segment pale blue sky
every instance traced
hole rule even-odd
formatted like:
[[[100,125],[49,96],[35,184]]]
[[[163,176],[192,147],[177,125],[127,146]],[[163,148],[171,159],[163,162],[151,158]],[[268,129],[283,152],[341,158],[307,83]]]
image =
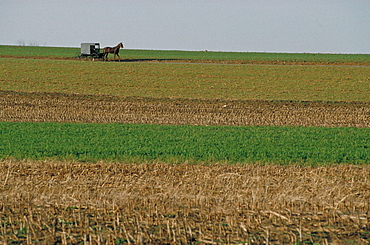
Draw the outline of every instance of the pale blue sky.
[[[35,0],[0,0],[0,44],[12,45],[21,43],[54,46],[79,47],[81,42],[99,42],[103,46],[113,46],[120,42],[124,43],[126,48],[131,49],[235,51],[260,52],[360,53],[370,53],[370,0],[181,0]]]

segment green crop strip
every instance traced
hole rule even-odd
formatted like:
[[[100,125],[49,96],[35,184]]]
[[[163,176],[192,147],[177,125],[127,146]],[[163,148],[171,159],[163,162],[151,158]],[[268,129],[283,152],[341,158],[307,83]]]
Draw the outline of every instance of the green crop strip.
[[[365,164],[370,163],[370,128],[331,128],[309,127],[279,127],[275,126],[257,127],[209,126],[172,126],[150,125],[112,124],[37,123],[20,123],[0,122],[0,158],[31,159],[53,159],[87,161],[95,161],[104,160],[108,161],[141,162],[161,161],[171,163],[181,163],[186,161],[196,163],[224,162],[229,163],[267,163],[313,165],[320,165],[344,163],[359,164]]]

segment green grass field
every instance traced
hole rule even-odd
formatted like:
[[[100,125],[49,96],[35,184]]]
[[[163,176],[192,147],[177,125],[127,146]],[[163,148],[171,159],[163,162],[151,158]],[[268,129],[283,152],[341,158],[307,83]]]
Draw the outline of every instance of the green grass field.
[[[162,161],[169,163],[182,163],[187,161],[197,163],[214,163],[218,162],[235,163],[273,163],[278,164],[321,165],[345,163],[362,164],[370,162],[370,128],[331,128],[309,127],[288,127],[266,126],[262,127],[180,126],[118,124],[83,124],[61,123],[15,123],[1,122],[0,127],[0,158],[31,159],[48,159],[90,161],[109,160],[107,161],[142,162]]]
[[[213,62],[246,63],[279,63],[284,64],[284,62],[291,63],[304,63],[343,64],[348,63],[370,65],[370,54],[321,54],[299,53],[269,53],[247,52],[215,52],[193,51],[177,51],[155,50],[142,50],[124,49],[120,51],[123,60],[130,61],[149,61],[153,60],[164,61],[178,61]],[[35,58],[54,58],[75,59],[80,53],[80,48],[52,47],[17,46],[12,46],[0,45],[0,57],[12,57]]]

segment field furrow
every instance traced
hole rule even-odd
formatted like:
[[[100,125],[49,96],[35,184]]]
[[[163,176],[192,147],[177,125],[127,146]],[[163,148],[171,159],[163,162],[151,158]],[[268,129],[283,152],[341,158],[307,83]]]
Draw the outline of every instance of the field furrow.
[[[96,123],[123,123],[181,125],[185,124],[194,125],[231,125],[246,126],[250,125],[305,126],[346,127],[370,127],[370,103],[360,102],[307,102],[285,101],[238,101],[226,100],[166,99],[128,97],[80,95],[53,93],[27,93],[4,91],[0,93],[0,121],[23,122],[73,122]]]

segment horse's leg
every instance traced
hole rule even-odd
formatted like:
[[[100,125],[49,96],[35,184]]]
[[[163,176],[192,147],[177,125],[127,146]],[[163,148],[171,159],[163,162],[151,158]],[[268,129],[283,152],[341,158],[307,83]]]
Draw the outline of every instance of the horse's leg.
[[[121,60],[120,57],[120,55],[118,53],[117,55],[119,58],[119,62]]]

